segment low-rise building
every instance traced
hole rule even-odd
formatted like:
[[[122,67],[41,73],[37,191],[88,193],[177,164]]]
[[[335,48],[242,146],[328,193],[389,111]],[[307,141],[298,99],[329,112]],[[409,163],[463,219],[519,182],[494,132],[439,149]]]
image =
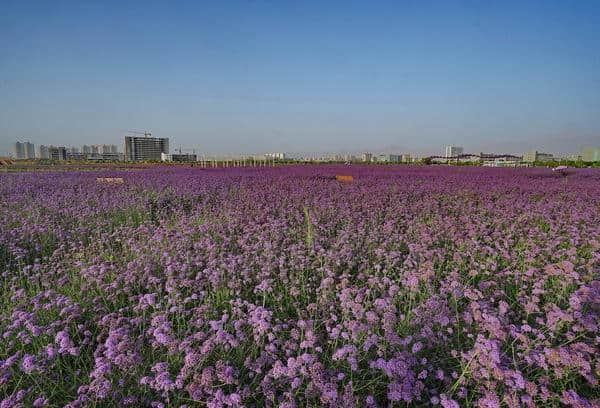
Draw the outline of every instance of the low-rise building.
[[[183,154],[181,153],[177,154],[173,154],[161,153],[161,161],[166,162],[193,162],[197,161],[197,155],[195,154]]]
[[[554,158],[553,154],[540,152],[536,151],[531,151],[533,152],[527,152],[523,154],[522,160],[525,162],[530,162],[550,161],[554,160]]]
[[[450,159],[444,156],[431,156],[426,158],[433,163],[442,164],[447,164],[450,160]]]
[[[57,160],[61,161],[63,160],[67,160],[67,149],[63,146],[58,147],[54,146],[50,146],[48,149],[49,153],[49,158],[53,160]]]
[[[447,163],[451,164],[464,163],[476,163],[480,161],[480,156],[473,154],[460,154],[460,155],[448,157],[446,156],[431,156],[430,158],[433,162],[438,163]]]
[[[282,160],[286,160],[286,154],[282,152],[278,152],[280,153],[269,153],[265,154],[266,157],[271,159]]]
[[[474,154],[463,154],[455,157],[433,156],[429,157],[428,160],[434,163],[443,164],[457,164],[461,163],[468,164],[482,164],[486,166],[500,167],[517,166],[521,163],[521,157],[512,155],[504,154],[499,155],[493,154],[485,154],[481,153],[480,155]]]
[[[400,156],[395,154],[381,154],[375,158],[377,162],[388,163],[399,163],[400,161]]]
[[[521,158],[516,156],[504,155],[491,158],[486,158],[482,160],[482,165],[488,167],[519,167],[521,164]]]
[[[74,150],[67,149],[66,154],[66,159],[69,160],[84,160],[87,158],[86,157],[83,153],[76,151],[72,151]]]
[[[480,161],[481,159],[482,158],[478,155],[472,154],[462,154],[454,158],[457,162],[464,163],[476,163]]]

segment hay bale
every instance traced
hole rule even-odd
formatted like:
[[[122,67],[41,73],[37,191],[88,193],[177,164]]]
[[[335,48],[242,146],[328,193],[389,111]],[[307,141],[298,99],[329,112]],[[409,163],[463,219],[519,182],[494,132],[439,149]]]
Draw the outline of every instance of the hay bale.
[[[336,175],[335,178],[337,181],[342,182],[352,182],[353,180],[353,176],[349,175]]]

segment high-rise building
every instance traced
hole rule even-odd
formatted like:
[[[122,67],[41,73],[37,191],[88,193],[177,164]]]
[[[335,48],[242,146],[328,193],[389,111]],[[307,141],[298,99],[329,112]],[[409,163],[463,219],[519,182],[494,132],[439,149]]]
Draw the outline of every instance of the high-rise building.
[[[28,159],[35,159],[35,146],[34,144],[29,142],[25,142],[24,144],[24,148],[25,158]]]
[[[362,161],[365,162],[371,162],[372,160],[372,154],[367,152],[362,154]]]
[[[15,142],[13,146],[13,155],[15,159],[35,159],[35,144],[28,142]]]
[[[445,157],[447,158],[456,157],[461,155],[465,152],[464,151],[463,147],[457,146],[447,145],[445,148]]]
[[[169,138],[142,137],[126,136],[124,146],[125,160],[131,161],[148,160],[161,160],[161,153],[169,154]]]
[[[36,152],[36,157],[39,159],[48,159],[50,158],[48,146],[43,145],[39,145]]]
[[[15,142],[13,146],[13,158],[16,159],[24,159],[25,157],[24,143],[20,142]]]
[[[105,144],[101,146],[101,153],[104,154],[116,154],[118,153],[117,146],[115,145],[107,145]]]
[[[593,162],[600,161],[600,147],[595,147],[597,148],[587,148],[583,150],[581,155],[584,162]]]

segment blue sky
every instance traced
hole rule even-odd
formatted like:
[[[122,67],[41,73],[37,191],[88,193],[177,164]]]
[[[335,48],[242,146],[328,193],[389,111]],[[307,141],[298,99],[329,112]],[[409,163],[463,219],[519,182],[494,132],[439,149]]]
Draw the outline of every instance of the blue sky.
[[[127,129],[149,129],[154,135],[171,137],[171,147],[195,147],[209,153],[348,151],[368,150],[428,154],[441,152],[444,144],[460,144],[469,152],[522,152],[533,148],[560,153],[575,152],[586,146],[600,145],[600,1],[388,1],[316,1],[120,2],[53,1],[29,2],[3,0],[0,15],[0,154],[9,151],[13,140],[29,140],[37,144],[79,145],[85,143],[120,143]]]

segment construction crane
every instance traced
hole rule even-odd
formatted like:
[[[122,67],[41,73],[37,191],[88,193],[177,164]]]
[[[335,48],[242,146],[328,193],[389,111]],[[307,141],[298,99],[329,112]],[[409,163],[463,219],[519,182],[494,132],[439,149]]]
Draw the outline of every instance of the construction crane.
[[[146,137],[151,137],[151,132],[145,131],[140,131],[130,130],[126,132],[128,133],[144,135]]]

